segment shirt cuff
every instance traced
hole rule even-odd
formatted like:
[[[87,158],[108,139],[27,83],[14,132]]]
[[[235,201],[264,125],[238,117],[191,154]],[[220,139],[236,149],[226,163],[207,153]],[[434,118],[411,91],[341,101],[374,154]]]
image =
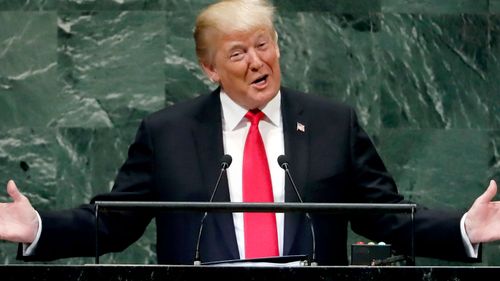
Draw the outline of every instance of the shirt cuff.
[[[479,247],[479,243],[475,244],[472,244],[466,232],[465,225],[465,221],[467,214],[466,212],[462,217],[460,223],[460,227],[462,238],[463,243],[466,253],[469,258],[478,258]]]
[[[40,216],[38,212],[35,210],[36,216],[37,214],[38,226],[38,230],[36,234],[36,236],[34,240],[31,244],[24,243],[22,244],[23,250],[23,256],[29,256],[33,255],[41,235],[42,227],[42,221]]]

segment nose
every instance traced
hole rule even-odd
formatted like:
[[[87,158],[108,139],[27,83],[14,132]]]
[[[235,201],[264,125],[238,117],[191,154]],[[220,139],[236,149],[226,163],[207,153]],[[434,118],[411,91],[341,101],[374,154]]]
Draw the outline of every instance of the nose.
[[[249,52],[248,50],[248,56],[247,56],[250,69],[253,71],[257,71],[263,66],[263,62],[260,57],[258,53],[254,50],[250,50]]]

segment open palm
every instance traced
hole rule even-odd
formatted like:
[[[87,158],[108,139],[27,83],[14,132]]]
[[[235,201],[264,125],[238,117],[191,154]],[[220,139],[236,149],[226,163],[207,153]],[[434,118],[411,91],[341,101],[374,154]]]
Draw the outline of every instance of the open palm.
[[[0,203],[0,239],[14,242],[31,243],[34,241],[38,227],[38,222],[36,212],[28,200],[18,189],[13,180],[10,180],[7,185],[7,191],[9,195],[13,200],[13,202],[7,203]]]
[[[493,241],[500,240],[500,201],[491,201],[497,192],[497,186],[496,181],[492,180],[486,191],[482,195],[477,198],[469,210],[466,218],[465,225],[467,233],[471,242],[474,243],[488,242]]]

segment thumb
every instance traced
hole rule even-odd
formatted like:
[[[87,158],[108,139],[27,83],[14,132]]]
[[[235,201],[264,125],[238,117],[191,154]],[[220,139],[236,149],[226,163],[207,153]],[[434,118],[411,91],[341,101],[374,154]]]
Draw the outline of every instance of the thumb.
[[[482,195],[478,197],[476,201],[479,203],[487,203],[491,201],[496,194],[497,192],[497,185],[495,181],[493,180],[491,180],[489,185],[487,189]]]
[[[14,181],[10,179],[7,185],[7,191],[10,196],[14,201],[18,201],[22,199],[24,197],[20,191],[18,189]]]

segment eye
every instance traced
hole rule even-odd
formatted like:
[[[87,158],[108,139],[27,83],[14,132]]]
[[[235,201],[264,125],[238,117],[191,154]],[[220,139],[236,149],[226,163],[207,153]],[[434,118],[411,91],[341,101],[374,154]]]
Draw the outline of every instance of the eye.
[[[241,60],[243,58],[244,54],[244,52],[240,50],[236,51],[234,51],[230,53],[230,57],[229,55],[230,60],[234,61]]]
[[[261,49],[265,49],[267,46],[267,42],[265,41],[263,41],[257,44],[257,48]]]

